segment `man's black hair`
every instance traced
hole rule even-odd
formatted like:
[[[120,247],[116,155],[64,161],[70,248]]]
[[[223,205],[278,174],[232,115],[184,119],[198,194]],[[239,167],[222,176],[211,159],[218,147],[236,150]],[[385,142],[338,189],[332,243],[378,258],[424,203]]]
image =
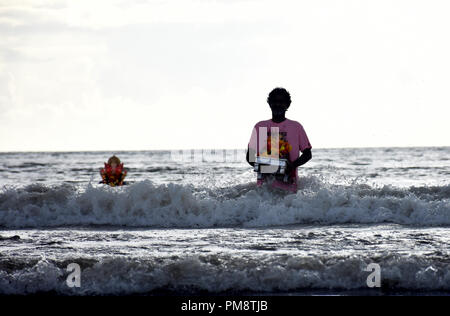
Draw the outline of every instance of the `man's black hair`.
[[[291,98],[290,94],[286,89],[279,87],[277,87],[270,92],[267,99],[267,103],[270,105],[272,105],[273,104],[275,100],[283,100],[283,104],[284,102],[287,106],[288,109],[291,103]]]

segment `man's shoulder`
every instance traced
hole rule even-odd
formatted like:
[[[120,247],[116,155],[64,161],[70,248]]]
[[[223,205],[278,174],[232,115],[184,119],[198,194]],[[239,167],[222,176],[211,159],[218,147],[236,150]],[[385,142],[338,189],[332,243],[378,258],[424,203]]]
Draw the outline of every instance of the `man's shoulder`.
[[[268,119],[270,120],[262,120],[256,123],[255,126],[255,127],[264,126],[270,125],[270,121],[272,120]]]
[[[303,128],[302,124],[299,122],[294,120],[288,119],[287,118],[288,123],[292,125],[293,126],[300,128]]]

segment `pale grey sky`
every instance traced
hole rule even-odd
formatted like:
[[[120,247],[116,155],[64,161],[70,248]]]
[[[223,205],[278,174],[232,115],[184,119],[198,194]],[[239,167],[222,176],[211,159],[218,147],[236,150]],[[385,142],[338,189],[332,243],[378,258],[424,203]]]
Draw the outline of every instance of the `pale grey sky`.
[[[208,148],[245,148],[256,121],[271,118],[266,96],[274,87],[283,86],[291,92],[293,102],[286,116],[302,123],[314,147],[407,146],[449,146],[450,82],[450,3],[446,1],[357,0],[353,1],[182,0],[124,1],[40,1],[0,0],[0,151],[33,150],[90,150]]]

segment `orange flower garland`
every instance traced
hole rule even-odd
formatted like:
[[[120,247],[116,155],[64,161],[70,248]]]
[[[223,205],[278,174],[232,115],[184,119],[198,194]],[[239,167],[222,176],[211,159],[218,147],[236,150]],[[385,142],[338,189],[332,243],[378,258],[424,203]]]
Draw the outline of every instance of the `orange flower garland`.
[[[281,138],[279,140],[279,145],[278,152],[275,148],[273,153],[272,155],[271,148],[271,143],[272,137],[268,137],[267,144],[267,149],[262,152],[261,156],[273,156],[273,155],[277,156],[278,154],[279,158],[287,158],[289,154],[289,153],[292,149],[292,146],[285,140]]]

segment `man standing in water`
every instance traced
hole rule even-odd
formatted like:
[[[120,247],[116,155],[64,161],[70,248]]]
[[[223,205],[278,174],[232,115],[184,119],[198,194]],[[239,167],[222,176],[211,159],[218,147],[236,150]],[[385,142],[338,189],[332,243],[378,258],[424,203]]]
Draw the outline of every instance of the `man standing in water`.
[[[293,192],[297,192],[298,174],[297,168],[307,162],[312,158],[311,149],[312,148],[307,136],[302,126],[299,122],[285,118],[285,114],[291,103],[291,98],[289,92],[283,88],[275,88],[269,94],[267,100],[272,112],[272,119],[258,122],[253,129],[251,138],[248,147],[246,159],[249,164],[253,166],[256,160],[256,156],[265,156],[287,159],[287,165],[285,174],[289,175],[286,182],[270,174],[263,173],[262,178],[257,180],[257,185],[260,186],[267,180],[271,181],[272,186]],[[271,148],[271,147],[272,142],[275,147],[277,143],[279,148]],[[298,152],[302,152],[301,157]]]

